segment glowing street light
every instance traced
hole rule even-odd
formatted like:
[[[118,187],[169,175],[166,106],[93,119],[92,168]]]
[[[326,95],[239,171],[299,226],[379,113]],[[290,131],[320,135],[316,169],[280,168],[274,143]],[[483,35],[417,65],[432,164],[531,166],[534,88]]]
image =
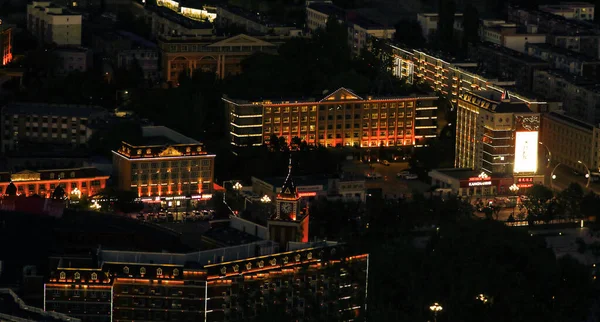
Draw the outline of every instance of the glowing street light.
[[[483,294],[479,294],[475,299],[480,301],[484,304],[488,303],[489,302],[489,298],[485,295]]]
[[[437,314],[443,310],[443,308],[440,304],[436,302],[437,303],[435,303],[429,307],[430,311],[432,311],[434,316],[434,321],[437,321]]]
[[[590,171],[587,165],[583,162],[579,160],[577,162],[585,167],[587,171],[587,175],[586,173],[585,178],[587,178],[587,181],[586,188],[589,188],[589,186],[591,178]]]
[[[71,192],[71,197],[74,197],[81,198],[81,192],[78,188],[74,188]]]
[[[260,202],[267,203],[271,202],[271,198],[269,196],[265,195],[260,199],[262,201]]]
[[[238,191],[242,189],[244,187],[238,182],[237,182],[233,185],[233,189],[234,189]]]

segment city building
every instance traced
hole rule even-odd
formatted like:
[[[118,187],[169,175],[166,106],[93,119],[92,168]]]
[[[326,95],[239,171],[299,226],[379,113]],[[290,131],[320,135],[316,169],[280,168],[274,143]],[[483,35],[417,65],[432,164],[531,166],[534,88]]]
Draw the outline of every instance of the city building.
[[[541,5],[538,7],[540,11],[543,11],[569,19],[589,21],[594,21],[594,13],[595,5],[591,3],[585,2],[560,2],[560,4],[550,5]]]
[[[600,28],[596,25],[587,21],[567,19],[565,17],[538,10],[529,10],[513,5],[508,5],[508,21],[517,23],[521,25],[526,25],[535,24],[541,32],[547,34],[547,42],[554,45],[582,53],[595,58],[600,58]]]
[[[600,149],[600,129],[592,124],[571,117],[562,113],[553,112],[542,115],[542,134],[541,141],[551,153],[551,162],[554,164],[563,164],[582,173],[587,173],[585,166],[589,167],[590,171],[598,171],[600,168],[600,158],[597,153]]]
[[[501,93],[491,90],[485,91],[473,91],[462,94],[459,99],[457,112],[455,166],[457,168],[469,168],[479,173],[484,172],[490,176],[505,176],[512,175],[516,177],[525,175],[529,177],[537,175],[538,153],[538,134],[540,130],[540,114],[531,111],[527,105],[519,100],[511,98],[508,91]]]
[[[422,30],[422,34],[425,39],[429,42],[434,41],[437,32],[439,16],[438,13],[417,13],[417,20],[421,26]],[[463,16],[463,13],[455,13],[455,20],[462,20]]]
[[[215,155],[205,151],[203,144],[163,126],[146,126],[141,128],[143,137],[139,142],[124,142],[118,151],[113,151],[113,167],[119,189],[135,191],[142,201],[150,203],[159,203],[169,207],[181,206],[190,200],[194,202],[211,199],[213,191],[214,165]]]
[[[320,145],[328,147],[351,146],[373,147],[378,146],[423,146],[426,140],[437,136],[437,96],[377,97],[368,96],[364,99],[346,88],[341,88],[318,100],[312,99],[277,101],[266,100],[260,101],[251,101],[223,98],[230,120],[230,134],[231,144],[238,147],[251,146],[258,146],[268,143],[272,135],[285,138],[287,142],[291,142],[292,138],[297,137],[305,141],[310,145]]]
[[[489,174],[485,172],[477,172],[470,168],[451,168],[447,169],[435,169],[427,173],[431,179],[432,186],[441,189],[450,189],[453,194],[462,197],[478,197],[513,194],[508,188],[515,183],[518,187],[520,192],[524,192],[534,184],[544,184],[543,176],[534,176],[513,178],[513,176],[500,174]]]
[[[431,87],[431,89],[442,94],[442,96],[450,100],[455,107],[457,103],[459,95],[472,90],[484,90],[491,89],[501,92],[507,87],[514,86],[516,82],[512,79],[492,74],[480,67],[478,63],[471,61],[457,61],[451,57],[436,56],[424,51],[412,49],[404,49],[396,45],[390,45],[394,62],[394,67],[392,71],[396,77],[403,79],[410,83],[421,82]],[[522,88],[517,91],[512,89],[511,98],[520,100],[528,105],[531,110],[538,112],[544,112],[559,109],[560,102],[550,102],[537,99],[529,93],[523,93]]]
[[[203,21],[190,18],[168,8],[163,6],[158,7],[146,6],[145,9],[145,17],[151,27],[151,33],[152,37],[157,38],[163,36],[184,36],[188,37],[211,36],[214,34],[214,27],[212,23],[208,21]]]
[[[522,53],[526,52],[525,44],[536,43],[546,43],[546,35],[544,34],[537,33],[537,26],[534,25],[520,26],[514,23],[508,23],[502,20],[482,20],[480,25],[479,36],[482,41],[491,43],[505,47]]]
[[[595,79],[600,77],[600,60],[571,50],[545,43],[527,43],[527,54],[545,61],[549,61],[551,69],[557,69],[571,74]]]
[[[341,22],[345,21],[346,17],[346,13],[345,10],[335,5],[330,1],[307,1],[306,14],[306,25],[308,29],[311,33],[319,29],[325,29],[329,17],[332,17],[338,21]]]
[[[5,23],[0,18],[0,55],[1,59],[0,62],[0,66],[4,66],[11,62],[13,57],[12,52],[13,39],[12,35],[13,27]]]
[[[66,322],[80,322],[81,320],[66,315],[61,313],[53,312],[47,312],[39,308],[25,304],[25,303],[14,291],[9,288],[0,288],[0,319],[3,321],[36,321],[59,322],[63,321]]]
[[[566,113],[571,116],[587,122],[600,123],[600,88],[597,84],[597,80],[588,79],[583,77],[570,74],[557,70],[537,70],[534,75],[533,92],[553,100],[558,100],[563,102],[563,108]]]
[[[369,40],[373,37],[380,39],[389,40],[393,38],[396,31],[394,26],[386,26],[368,19],[359,15],[352,14],[347,15],[348,35],[348,43],[353,55],[358,56],[363,49],[368,49],[370,45]]]
[[[250,11],[240,7],[220,5],[217,9],[216,25],[221,28],[231,27],[234,26],[243,28],[248,35],[272,35],[295,36],[300,36],[303,32],[294,26],[277,23],[270,17],[259,12]]]
[[[325,242],[313,243],[291,243],[288,251],[279,251],[278,244],[271,241],[261,241],[248,244],[191,253],[155,253],[128,251],[115,251],[100,249],[88,260],[60,260],[52,266],[50,276],[44,287],[44,311],[66,312],[71,316],[86,321],[135,321],[146,320],[169,321],[250,321],[268,308],[275,308],[289,315],[290,319],[319,319],[326,316],[332,319],[345,321],[364,318],[366,306],[369,254],[357,254],[345,245]]]
[[[481,68],[485,68],[488,71],[502,77],[513,79],[518,87],[531,91],[533,80],[533,72],[536,70],[549,68],[549,63],[544,61],[517,51],[501,46],[487,42],[474,45],[469,52],[472,60],[479,63]]]
[[[27,30],[37,37],[40,42],[59,45],[69,45],[80,46],[82,33],[82,18],[81,14],[77,14],[66,9],[55,5],[49,1],[33,1],[27,5]]]
[[[95,168],[87,168],[58,169],[38,170],[24,170],[16,173],[4,172],[0,172],[0,194],[5,194],[9,185],[15,185],[18,194],[27,196],[38,195],[46,198],[50,198],[52,193],[60,185],[68,196],[74,192],[81,195],[90,196],[97,194],[100,190],[105,188],[109,176],[102,173]]]
[[[365,201],[366,197],[366,190],[364,177],[359,178],[352,176],[328,177],[306,176],[295,176],[294,182],[299,195],[310,200],[322,197],[347,201]],[[259,197],[267,196],[273,201],[282,190],[282,182],[284,182],[284,178],[262,178],[252,177],[252,192]]]
[[[155,80],[159,79],[159,54],[158,45],[132,33],[124,31],[119,31],[118,33],[130,41],[130,46],[117,52],[117,67],[125,69],[130,69],[136,63],[142,71],[145,79],[151,80]]]
[[[197,69],[215,72],[221,80],[228,75],[241,73],[241,62],[250,55],[261,52],[276,55],[278,46],[290,37],[268,36],[254,37],[242,34],[231,37],[218,37],[214,36],[202,37],[162,37],[157,40],[160,51],[163,80],[176,85],[179,75],[184,71],[192,72]]]
[[[93,67],[93,58],[92,51],[83,47],[66,47],[59,47],[53,50],[53,52],[56,57],[57,61],[55,73],[60,76],[63,76],[75,71],[80,72],[84,72]]]
[[[108,113],[102,108],[90,106],[64,105],[57,105],[38,103],[10,103],[2,108],[1,113],[2,130],[1,147],[3,153],[13,150],[18,150],[19,146],[31,143],[56,144],[70,145],[75,148],[85,145],[93,133],[89,127],[92,123],[107,117]]]
[[[183,4],[179,2],[171,0],[159,0],[155,2],[157,6],[167,8],[181,15],[191,19],[199,21],[212,22],[216,19],[217,15],[217,8],[214,4],[210,3],[197,4],[184,2]]]

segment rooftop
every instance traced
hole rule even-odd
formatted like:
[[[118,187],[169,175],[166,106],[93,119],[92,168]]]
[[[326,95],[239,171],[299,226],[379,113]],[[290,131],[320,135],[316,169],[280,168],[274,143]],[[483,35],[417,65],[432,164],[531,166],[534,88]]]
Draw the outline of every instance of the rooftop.
[[[79,117],[84,118],[99,114],[107,114],[106,110],[100,107],[94,106],[72,105],[37,103],[10,103],[2,108],[2,114],[24,115],[31,116],[31,115],[44,116]]]
[[[559,120],[565,123],[569,123],[587,130],[592,131],[594,130],[594,125],[581,121],[577,119],[564,114],[565,113],[551,112],[546,114],[545,113],[544,117],[553,118],[551,119]]]
[[[545,65],[549,64],[547,62],[542,60],[519,52],[506,47],[489,42],[482,42],[476,47],[487,49],[494,52],[494,53],[498,53],[515,59],[520,60],[529,64],[534,64]]]
[[[165,7],[154,7],[146,6],[146,8],[154,12],[158,15],[162,17],[180,25],[188,29],[214,29],[213,24],[209,22],[205,22],[192,19],[179,14]]]
[[[272,20],[272,18],[265,14],[261,14],[260,12],[256,12],[244,9],[244,8],[233,6],[229,6],[221,5],[220,8],[231,13],[249,20],[267,27],[284,27],[289,26],[284,24],[280,24]]]
[[[365,29],[395,29],[394,25],[390,26],[385,26],[375,21],[369,19],[361,15],[353,15],[349,17],[348,16],[348,21],[353,24],[357,25]]]
[[[116,32],[118,34],[123,37],[128,39],[135,43],[139,46],[149,48],[156,48],[157,46],[156,44],[140,36],[130,32],[121,30]]]
[[[307,7],[311,9],[327,15],[330,16],[344,17],[347,15],[346,14],[345,10],[333,4],[329,3],[312,3]]]
[[[537,48],[543,51],[552,52],[553,54],[560,55],[564,57],[575,59],[581,61],[587,62],[600,63],[600,60],[594,58],[581,53],[577,52],[561,47],[555,46],[551,44],[547,43],[527,43],[526,46],[528,48]]]
[[[461,99],[471,100],[469,94],[473,95],[486,100],[491,103],[491,106],[487,107],[486,108],[496,113],[528,113],[532,112],[526,103],[520,100],[510,96],[510,92],[506,91],[502,93],[495,90],[481,90],[477,91],[472,91],[461,95]],[[508,95],[507,99],[502,98],[503,95]]]
[[[196,140],[183,135],[167,127],[163,126],[142,126],[142,135],[144,141],[153,143],[155,145],[178,144],[197,144],[201,143]]]
[[[437,172],[451,177],[456,179],[461,180],[467,179],[472,177],[476,177],[481,174],[479,173],[481,172],[477,172],[470,168],[448,168],[444,169],[435,169],[430,172],[430,177],[432,172]]]
[[[223,223],[211,224],[211,228],[203,234],[203,237],[214,240],[218,242],[223,245],[233,246],[247,244],[260,241],[261,238],[231,227],[228,221]]]

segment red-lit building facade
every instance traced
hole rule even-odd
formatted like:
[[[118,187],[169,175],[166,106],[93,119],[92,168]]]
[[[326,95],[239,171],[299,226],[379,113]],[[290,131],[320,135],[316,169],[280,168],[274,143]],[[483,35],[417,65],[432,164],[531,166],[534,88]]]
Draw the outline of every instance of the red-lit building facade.
[[[507,195],[517,193],[510,190],[510,187],[514,184],[519,188],[518,192],[523,193],[535,184],[544,184],[544,176],[537,174],[513,176],[509,175],[495,174],[488,175],[486,172],[476,172],[469,168],[452,168],[448,169],[436,169],[429,172],[433,186],[443,189],[451,189],[453,193],[459,196],[484,196]]]
[[[13,57],[12,54],[12,47],[13,41],[12,32],[13,30],[11,26],[4,24],[3,23],[1,18],[0,21],[0,66],[4,66],[11,62]]]
[[[149,203],[164,203],[170,206],[179,206],[184,200],[206,200],[211,198],[213,191],[214,163],[215,155],[207,152],[201,143],[162,126],[143,127],[144,139],[140,142],[135,143],[123,142],[119,150],[113,152],[113,165],[119,189],[136,191],[142,201]]]
[[[5,194],[7,188],[11,182],[16,186],[18,195],[30,196],[33,195],[38,195],[49,199],[55,188],[61,185],[68,197],[73,192],[88,196],[95,195],[105,188],[109,176],[104,174],[96,168],[90,167],[86,168],[58,169],[33,171],[27,170],[12,174],[7,172],[0,173],[0,194]]]
[[[64,260],[52,268],[51,276],[45,285],[44,308],[48,311],[57,311],[87,321],[248,321],[273,311],[286,312],[290,321],[304,319],[346,321],[364,318],[366,307],[368,270],[369,258],[367,254],[357,254],[343,244],[309,244],[288,252],[277,252],[277,245],[269,240],[256,243],[187,254],[159,253],[146,253],[99,250],[96,265],[87,265]]]
[[[281,101],[268,100],[258,101],[246,101],[227,98],[223,98],[229,115],[230,125],[230,141],[232,145],[240,147],[261,145],[269,142],[272,135],[285,138],[290,144],[293,137],[297,137],[311,145],[320,145],[328,147],[349,146],[361,147],[398,146],[424,146],[426,139],[437,137],[437,97],[431,96],[419,97],[415,96],[399,97],[361,97],[347,89],[341,88],[319,100],[312,99]]]

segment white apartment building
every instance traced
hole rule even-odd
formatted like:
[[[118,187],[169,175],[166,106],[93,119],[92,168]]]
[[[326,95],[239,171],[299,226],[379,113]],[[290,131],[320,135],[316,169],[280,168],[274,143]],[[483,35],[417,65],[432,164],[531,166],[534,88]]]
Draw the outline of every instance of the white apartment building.
[[[556,15],[562,16],[568,19],[590,21],[594,21],[594,11],[595,7],[594,4],[586,2],[561,2],[560,4],[554,5],[540,5],[538,10],[550,13]]]
[[[84,72],[92,68],[93,62],[92,51],[86,48],[80,47],[60,47],[53,51],[56,56],[58,60],[57,68],[56,73],[59,75],[65,75],[76,71],[80,72]]]
[[[66,9],[55,5],[51,2],[47,1],[33,1],[27,5],[27,30],[37,37],[39,41],[46,43],[53,43],[59,45],[73,45],[77,46],[81,45],[82,19],[82,15],[73,13]]]

